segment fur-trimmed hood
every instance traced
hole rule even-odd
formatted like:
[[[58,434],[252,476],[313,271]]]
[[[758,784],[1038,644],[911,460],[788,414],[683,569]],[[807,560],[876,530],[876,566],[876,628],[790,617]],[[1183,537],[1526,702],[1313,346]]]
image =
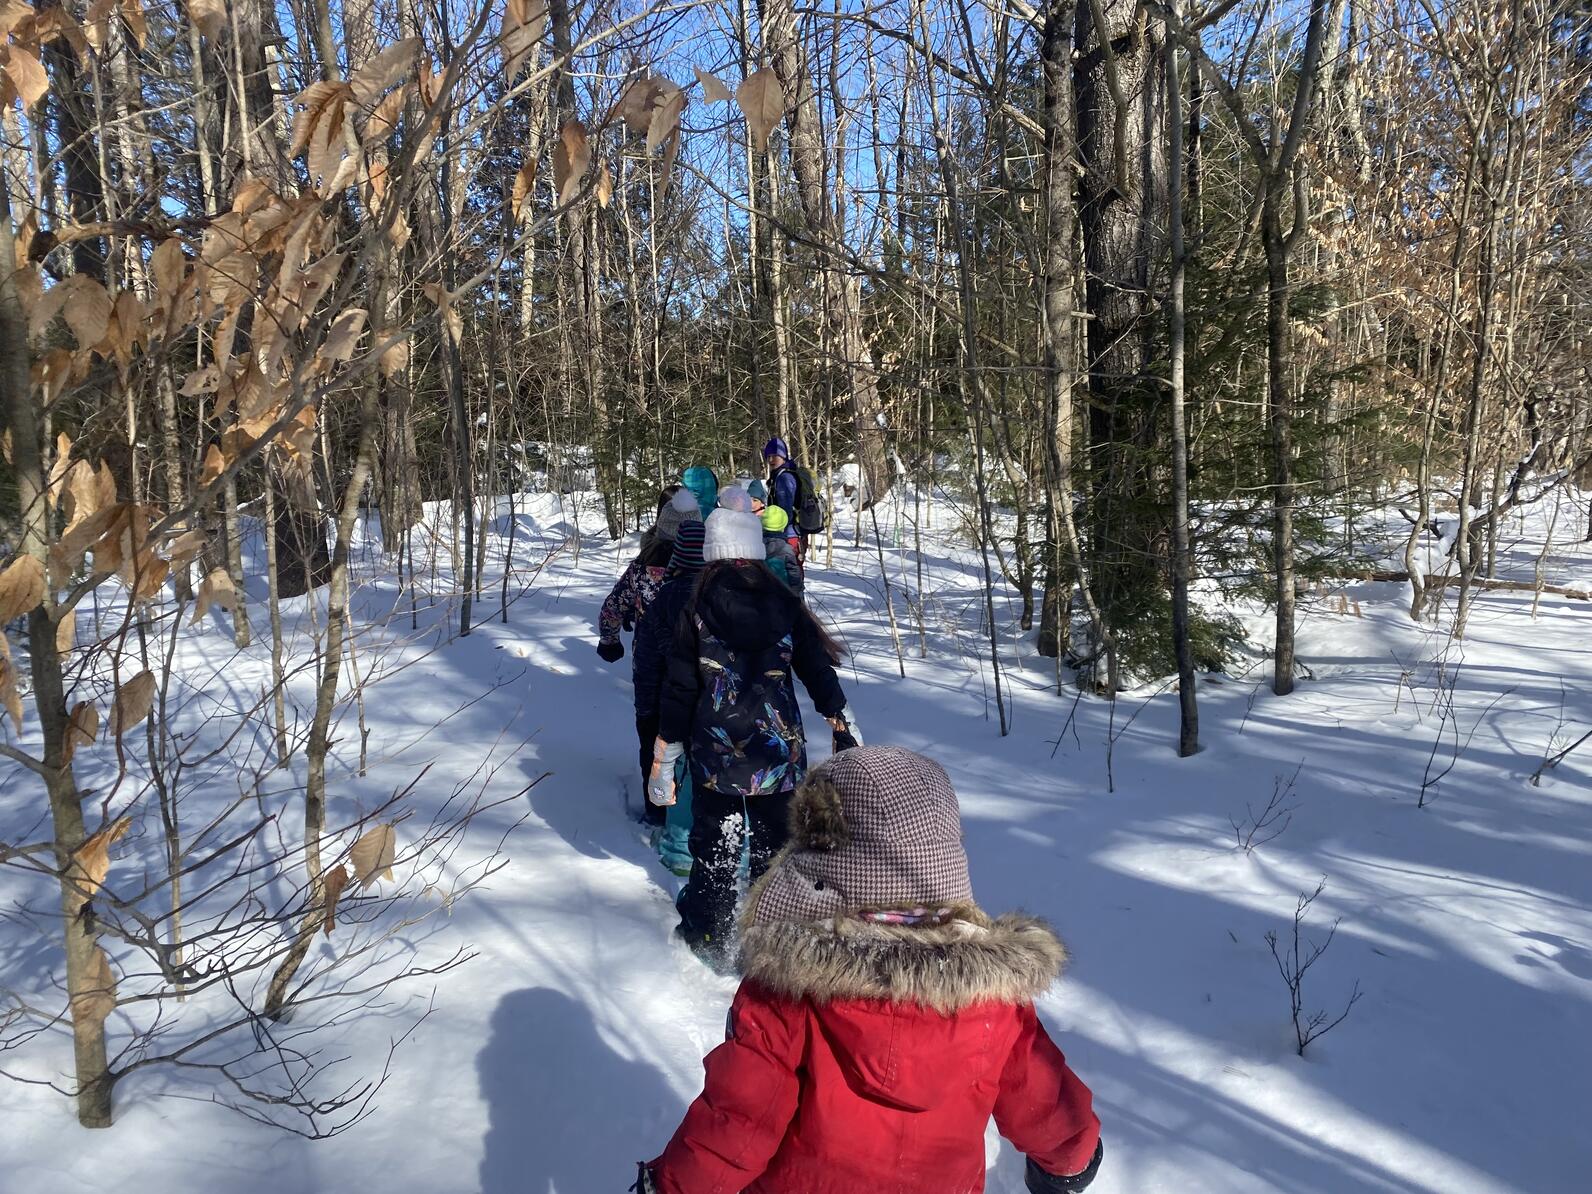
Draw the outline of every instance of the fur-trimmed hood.
[[[915,1004],[948,1015],[981,1002],[1031,1003],[1052,985],[1068,960],[1062,943],[1045,922],[1021,914],[990,918],[971,903],[953,908],[951,919],[943,924],[919,925],[887,924],[852,916],[816,921],[747,922],[742,929],[743,975],[782,997],[819,1003],[856,999]]]

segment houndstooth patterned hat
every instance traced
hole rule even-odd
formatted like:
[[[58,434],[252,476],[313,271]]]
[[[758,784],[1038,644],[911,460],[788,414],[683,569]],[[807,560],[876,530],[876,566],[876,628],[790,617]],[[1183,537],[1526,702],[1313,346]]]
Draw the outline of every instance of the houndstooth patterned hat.
[[[972,894],[956,793],[941,765],[904,748],[868,746],[843,751],[814,770],[792,801],[792,840],[753,892],[749,920],[755,924],[794,920],[820,920],[862,911],[972,902]]]

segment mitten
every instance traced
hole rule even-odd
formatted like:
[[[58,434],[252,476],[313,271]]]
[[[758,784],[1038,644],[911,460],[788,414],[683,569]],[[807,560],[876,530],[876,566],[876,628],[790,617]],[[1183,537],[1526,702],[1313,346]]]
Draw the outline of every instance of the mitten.
[[[642,1162],[638,1164],[637,1181],[628,1189],[633,1194],[656,1194],[657,1187],[651,1171],[646,1163]]]
[[[616,640],[600,642],[597,648],[598,655],[606,662],[611,663],[616,662],[624,657],[625,651],[622,641]]]
[[[863,745],[863,737],[851,711],[847,706],[836,716],[828,719],[834,733],[834,749],[836,753],[842,750]]]
[[[677,798],[676,763],[683,755],[683,745],[679,743],[666,743],[659,737],[655,743],[654,760],[647,784],[647,798],[655,806],[666,807],[675,804]]]
[[[1040,1168],[1031,1158],[1027,1160],[1025,1181],[1030,1194],[1069,1194],[1086,1189],[1097,1175],[1103,1156],[1103,1139],[1097,1146],[1092,1159],[1082,1172],[1072,1175],[1054,1175]]]

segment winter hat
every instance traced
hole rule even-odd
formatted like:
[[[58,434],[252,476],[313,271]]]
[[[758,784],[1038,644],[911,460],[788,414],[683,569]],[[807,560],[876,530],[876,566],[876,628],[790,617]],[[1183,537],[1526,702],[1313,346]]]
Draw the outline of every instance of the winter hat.
[[[718,491],[718,481],[712,470],[705,466],[694,466],[685,470],[682,479],[684,486],[694,494],[703,518],[710,516],[716,508]]]
[[[722,507],[707,518],[703,553],[705,561],[730,560],[763,560],[765,556],[761,525],[755,517],[748,512]]]
[[[674,573],[698,572],[703,567],[703,546],[705,538],[705,529],[702,522],[693,514],[681,523],[674,539],[674,548],[670,562],[670,570]]]
[[[752,499],[747,490],[739,486],[732,486],[722,491],[719,497],[719,507],[743,513],[752,513]]]
[[[746,483],[745,488],[755,503],[766,503],[768,498],[767,489],[763,482],[757,479],[753,479]]]
[[[681,525],[689,517],[700,518],[699,508],[695,497],[689,489],[682,488],[659,512],[656,523],[657,535],[661,541],[674,541]]]
[[[767,507],[763,511],[761,520],[763,528],[766,533],[779,535],[787,531],[789,524],[789,515],[783,508],[776,505]]]
[[[791,801],[791,842],[751,894],[747,923],[758,925],[784,921],[819,921],[872,910],[903,909],[935,911],[973,902],[956,794],[942,766],[903,747],[862,746],[841,752],[814,770]]]
[[[780,437],[776,436],[767,441],[762,450],[762,457],[766,460],[774,456],[779,456],[787,460],[791,459],[788,444]]]

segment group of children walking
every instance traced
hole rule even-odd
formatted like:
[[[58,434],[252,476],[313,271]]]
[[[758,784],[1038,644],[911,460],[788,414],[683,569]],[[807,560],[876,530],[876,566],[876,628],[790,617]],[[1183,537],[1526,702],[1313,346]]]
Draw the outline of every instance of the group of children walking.
[[[771,481],[720,490],[710,469],[692,468],[660,496],[656,522],[601,609],[598,652],[609,663],[623,657],[621,631],[631,630],[636,721],[647,801],[665,866],[688,879],[678,899],[678,936],[715,971],[742,974],[724,1042],[706,1058],[706,1084],[661,1156],[638,1167],[640,1194],[851,1194],[978,1194],[984,1183],[984,1129],[989,1120],[1028,1157],[1027,1186],[1036,1194],[1084,1190],[1099,1168],[1103,1148],[1090,1094],[1046,1033],[1032,1004],[1058,977],[1066,952],[1047,925],[1023,916],[988,917],[973,901],[955,791],[940,765],[902,748],[863,746],[836,671],[841,649],[801,600],[806,539],[794,518],[804,498],[784,442],[764,446]],[[797,681],[835,733],[835,755],[809,774]],[[743,873],[751,882],[736,916]]]

